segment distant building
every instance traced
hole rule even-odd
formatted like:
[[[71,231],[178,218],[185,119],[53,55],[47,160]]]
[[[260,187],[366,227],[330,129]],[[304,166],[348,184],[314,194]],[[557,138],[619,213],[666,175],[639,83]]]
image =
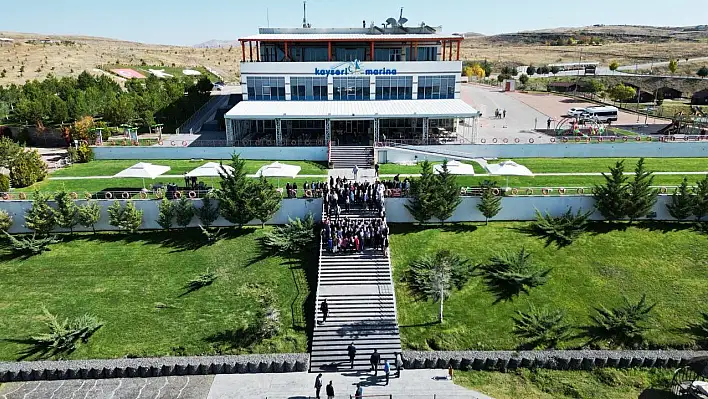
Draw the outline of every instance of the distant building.
[[[549,82],[547,88],[548,86],[548,91],[559,92],[564,93],[573,92],[577,91],[578,87],[577,83],[571,82]]]
[[[12,44],[14,43],[14,39],[8,38],[0,38],[0,45],[8,44]]]
[[[682,92],[673,88],[667,87],[662,87],[657,90],[657,95],[662,94],[664,99],[672,99],[681,98],[682,96]]]

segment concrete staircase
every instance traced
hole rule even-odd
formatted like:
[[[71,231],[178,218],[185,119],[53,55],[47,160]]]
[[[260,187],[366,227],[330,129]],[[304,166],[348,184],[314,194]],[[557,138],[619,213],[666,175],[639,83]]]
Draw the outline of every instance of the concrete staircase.
[[[333,164],[333,168],[351,169],[356,165],[360,168],[368,168],[373,166],[374,162],[374,158],[373,147],[367,146],[332,146],[331,149],[330,160]]]
[[[394,352],[399,352],[401,348],[391,270],[390,258],[379,250],[366,250],[360,254],[329,254],[321,244],[318,275],[316,321],[312,339],[311,362],[310,372],[345,370],[350,369],[347,347],[352,341],[357,349],[353,370],[362,371],[369,370],[369,358],[375,348],[381,355],[381,368],[385,359],[393,364]],[[351,218],[376,218],[376,212],[353,211],[344,216]],[[320,324],[322,317],[319,306],[326,297],[330,308],[326,324]]]

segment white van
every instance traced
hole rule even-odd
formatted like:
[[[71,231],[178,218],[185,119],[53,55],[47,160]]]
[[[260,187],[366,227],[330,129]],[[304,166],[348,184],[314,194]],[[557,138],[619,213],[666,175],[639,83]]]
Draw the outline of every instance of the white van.
[[[618,121],[618,108],[611,106],[592,106],[586,108],[580,118],[582,120],[590,120],[599,122],[603,123]]]

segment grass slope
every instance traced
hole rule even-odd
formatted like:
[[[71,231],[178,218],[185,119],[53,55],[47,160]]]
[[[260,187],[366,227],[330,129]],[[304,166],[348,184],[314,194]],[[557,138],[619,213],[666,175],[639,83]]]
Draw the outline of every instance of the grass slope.
[[[5,258],[0,265],[0,360],[15,360],[26,346],[7,341],[41,333],[47,329],[42,322],[42,306],[63,317],[76,316],[88,312],[97,316],[106,323],[91,339],[88,345],[81,345],[69,358],[112,358],[128,356],[158,356],[180,354],[194,355],[203,354],[252,352],[304,352],[308,347],[302,310],[309,293],[305,270],[279,257],[264,255],[257,244],[265,231],[258,228],[245,228],[242,233],[234,232],[228,237],[210,246],[199,247],[200,233],[194,230],[185,231],[178,234],[158,232],[126,236],[116,234],[82,235],[53,246],[51,251],[25,260]],[[255,312],[259,306],[254,293],[245,288],[256,285],[270,289],[280,310],[283,329],[281,335],[248,349],[239,347],[246,338],[238,331],[253,322]],[[208,269],[217,271],[220,276],[212,285],[183,296],[185,283]],[[168,308],[158,308],[158,304],[166,304]]]
[[[436,325],[438,304],[414,300],[405,283],[396,284],[398,313],[404,347],[421,350],[515,349],[522,343],[512,332],[512,318],[517,310],[525,310],[529,306],[559,308],[567,312],[567,318],[573,326],[586,325],[593,307],[604,305],[610,307],[621,303],[623,294],[635,300],[646,292],[649,301],[656,302],[654,328],[649,334],[650,340],[658,345],[675,345],[690,344],[690,339],[678,331],[695,318],[708,301],[705,285],[708,280],[708,238],[689,229],[672,230],[672,225],[666,224],[628,227],[625,231],[608,229],[606,224],[592,224],[593,231],[584,234],[573,244],[564,248],[546,247],[545,242],[521,231],[528,223],[499,223],[482,226],[467,224],[453,225],[442,228],[421,228],[410,225],[397,225],[392,228],[391,244],[395,281],[400,282],[410,261],[424,253],[445,248],[470,259],[473,264],[487,262],[491,256],[504,250],[519,250],[522,246],[532,253],[532,258],[537,264],[553,268],[548,283],[510,302],[497,302],[479,277],[473,278],[462,291],[455,292],[445,304],[445,323]],[[586,340],[576,339],[565,345],[571,347],[582,345]]]
[[[513,372],[505,373],[498,372],[455,371],[455,383],[481,392],[498,399],[579,399],[583,398],[604,399],[634,399],[639,398],[670,399],[674,397],[669,391],[672,375],[672,370],[650,369],[598,369],[591,372],[585,371],[529,370],[524,369]]]

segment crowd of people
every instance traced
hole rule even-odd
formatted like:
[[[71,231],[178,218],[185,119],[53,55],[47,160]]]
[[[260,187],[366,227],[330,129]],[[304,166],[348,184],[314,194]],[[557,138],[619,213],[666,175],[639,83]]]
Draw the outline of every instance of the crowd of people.
[[[329,185],[325,189],[323,195],[325,199],[324,204],[326,214],[338,218],[344,212],[349,212],[354,206],[369,211],[377,211],[380,217],[385,217],[385,210],[384,201],[386,188],[381,182],[377,181],[375,183],[365,182],[361,183],[338,177],[330,177]]]
[[[343,217],[333,220],[328,217],[323,221],[324,225],[321,232],[323,243],[325,243],[329,252],[334,253],[347,253],[356,252],[360,253],[367,249],[386,251],[389,245],[389,229],[384,218],[358,219]]]

